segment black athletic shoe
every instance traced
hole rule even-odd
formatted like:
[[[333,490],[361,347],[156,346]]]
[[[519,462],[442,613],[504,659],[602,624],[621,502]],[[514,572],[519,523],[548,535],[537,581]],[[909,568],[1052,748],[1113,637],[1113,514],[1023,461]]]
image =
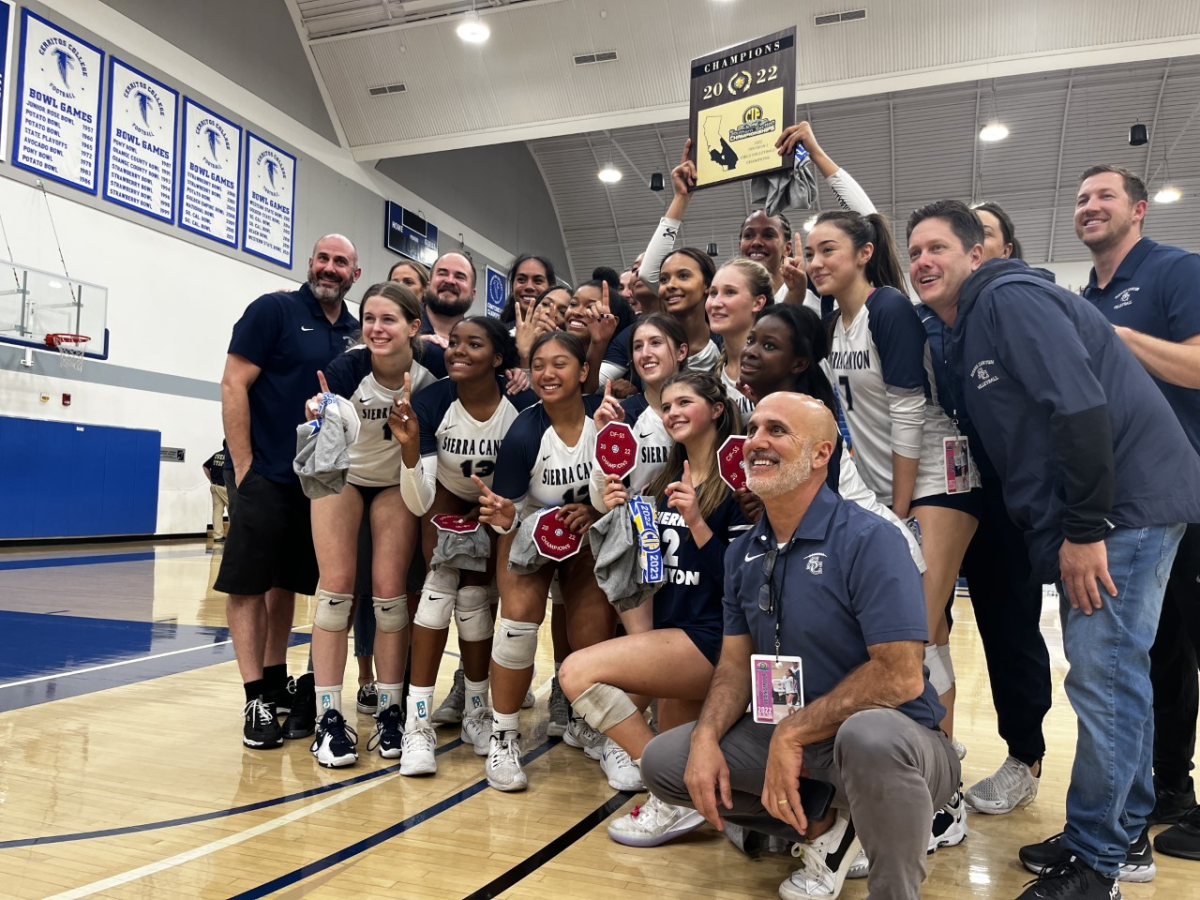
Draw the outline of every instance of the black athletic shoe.
[[[338,710],[330,709],[325,712],[316,730],[316,735],[310,749],[322,767],[334,768],[354,765],[357,760],[357,732],[347,724],[343,716]]]
[[[376,718],[376,731],[368,743],[367,750],[371,751],[377,748],[384,759],[393,759],[401,757],[403,737],[403,728],[401,711],[399,704],[394,704],[380,712]]]
[[[283,723],[282,732],[284,738],[290,740],[305,738],[314,733],[316,722],[315,682],[313,673],[307,673],[295,680],[295,690],[292,699],[291,711]]]
[[[243,745],[253,749],[271,749],[281,746],[283,741],[280,727],[269,705],[260,696],[248,702],[244,708]]]
[[[1178,823],[1160,833],[1154,840],[1154,849],[1168,856],[1200,861],[1200,807],[1196,807],[1182,817]]]
[[[280,688],[271,689],[264,692],[264,700],[273,705],[277,716],[286,716],[291,712],[296,690],[296,680],[289,675],[284,686]]]
[[[1176,790],[1162,786],[1156,777],[1154,782],[1156,798],[1155,806],[1147,819],[1147,824],[1152,825],[1166,824],[1172,825],[1181,821],[1186,814],[1196,807],[1197,803],[1192,777],[1188,777],[1187,786],[1184,790]]]
[[[1148,836],[1148,825],[1130,846],[1125,862],[1121,866],[1118,876],[1119,881],[1138,883],[1150,882],[1157,872]],[[1040,874],[1060,864],[1073,855],[1062,843],[1063,834],[1059,833],[1040,843],[1025,846],[1019,849],[1020,860],[1027,869],[1035,874]]]
[[[377,688],[375,682],[371,682],[359,687],[356,698],[356,706],[359,713],[374,715],[378,713],[378,704],[379,700]]]
[[[1116,880],[1098,873],[1073,854],[1065,854],[1058,863],[1045,869],[1037,878],[1027,884],[1026,889],[1016,900],[1121,900],[1122,895]]]

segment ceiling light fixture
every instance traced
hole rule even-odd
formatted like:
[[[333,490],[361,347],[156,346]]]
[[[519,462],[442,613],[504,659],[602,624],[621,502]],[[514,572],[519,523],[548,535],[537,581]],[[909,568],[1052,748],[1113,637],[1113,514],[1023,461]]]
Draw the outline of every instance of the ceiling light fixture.
[[[1171,203],[1179,201],[1182,196],[1182,192],[1176,187],[1169,185],[1164,185],[1155,195],[1153,200],[1157,203]]]
[[[480,18],[473,8],[463,19],[456,29],[456,33],[463,41],[476,44],[486,42],[490,35],[490,27]]]
[[[988,142],[997,142],[1003,140],[1009,136],[1009,129],[998,121],[991,121],[980,130],[979,137],[981,141]]]
[[[613,184],[620,181],[622,177],[621,171],[610,162],[597,172],[597,176],[601,181],[607,184]]]
[[[811,231],[815,226],[817,222],[818,216],[815,214],[806,219],[802,226],[805,232]]]

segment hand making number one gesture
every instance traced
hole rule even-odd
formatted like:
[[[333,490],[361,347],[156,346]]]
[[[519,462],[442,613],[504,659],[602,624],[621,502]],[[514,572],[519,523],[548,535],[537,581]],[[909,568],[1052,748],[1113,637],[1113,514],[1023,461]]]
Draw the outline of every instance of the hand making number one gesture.
[[[411,405],[411,375],[405,372],[402,393],[396,397],[388,418],[388,425],[394,438],[403,446],[416,442],[419,437],[419,423],[416,415]]]
[[[308,400],[305,405],[305,415],[308,422],[320,417],[321,404],[324,394],[330,393],[329,387],[322,371],[318,370],[317,375],[318,381],[320,388],[320,392]]]
[[[511,500],[495,494],[479,476],[472,476],[471,479],[480,490],[479,511],[479,520],[486,525],[490,525],[497,530],[506,532],[510,530],[515,520],[515,507]]]
[[[807,289],[807,280],[804,265],[802,240],[799,233],[794,233],[792,239],[792,256],[784,257],[781,263],[781,273],[788,290],[788,303],[802,303]]]

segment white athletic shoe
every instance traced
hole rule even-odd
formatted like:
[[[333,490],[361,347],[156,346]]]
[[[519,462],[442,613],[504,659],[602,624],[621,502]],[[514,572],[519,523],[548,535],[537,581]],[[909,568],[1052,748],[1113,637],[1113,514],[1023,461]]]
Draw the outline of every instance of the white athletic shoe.
[[[927,853],[931,854],[944,847],[955,846],[963,842],[968,835],[967,816],[961,785],[951,798],[949,803],[934,813]]]
[[[856,858],[861,845],[848,812],[838,809],[835,823],[826,833],[815,839],[795,845],[791,853],[801,858],[801,867],[779,886],[779,896],[784,900],[832,900],[839,895],[852,863]]]
[[[309,748],[321,766],[331,768],[351,766],[357,762],[357,732],[348,725],[339,710],[330,709],[325,712],[317,725],[313,742]]]
[[[615,790],[636,792],[645,790],[639,766],[622,747],[610,739],[606,739],[601,751],[600,764],[610,786]]]
[[[563,737],[564,742],[569,746],[583,750],[585,755],[590,759],[600,761],[603,747],[606,740],[604,734],[595,730],[581,717],[571,718],[570,724]]]
[[[437,767],[435,752],[437,740],[435,731],[431,728],[422,728],[412,731],[406,731],[403,736],[400,774],[404,776],[430,775],[436,773]]]
[[[493,718],[491,708],[483,707],[463,717],[460,737],[463,742],[473,746],[475,755],[485,758],[489,753],[491,736],[493,729]]]
[[[859,879],[866,878],[869,873],[869,862],[864,849],[860,849],[857,855],[851,864],[850,869],[847,875],[847,879]]]
[[[973,785],[965,793],[966,800],[976,812],[994,815],[1001,815],[1027,805],[1036,798],[1040,780],[1033,775],[1029,767],[1010,755],[996,772]]]
[[[616,842],[627,846],[640,847],[655,847],[694,830],[704,824],[704,819],[696,810],[667,804],[651,793],[646,803],[635,807],[630,813],[614,820],[607,826],[608,835]]]
[[[964,744],[955,739],[951,739],[951,745],[958,759],[962,761],[967,754],[967,749]]]
[[[455,724],[460,723],[464,715],[465,703],[465,677],[462,669],[458,668],[454,673],[451,691],[431,716],[431,720],[434,725]]]
[[[522,768],[519,735],[515,732],[493,732],[485,767],[488,784],[495,789],[507,792],[524,791],[528,785],[528,780]]]

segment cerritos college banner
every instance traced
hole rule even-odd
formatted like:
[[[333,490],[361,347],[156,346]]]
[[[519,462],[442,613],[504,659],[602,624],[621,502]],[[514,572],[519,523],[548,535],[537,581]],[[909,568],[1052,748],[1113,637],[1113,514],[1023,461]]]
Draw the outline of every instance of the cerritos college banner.
[[[242,128],[185,96],[184,102],[179,224],[183,228],[236,248],[238,237]]]
[[[97,154],[104,53],[93,45],[61,29],[25,8],[22,12],[22,39],[13,159],[15,165],[93,194],[97,192]]]
[[[115,58],[110,56],[107,147],[103,197],[108,200],[168,222],[174,222],[174,182],[176,162],[176,128],[179,93]]]
[[[292,259],[296,158],[247,131],[247,156],[245,222],[243,238],[243,250],[290,268]]]
[[[13,5],[6,0],[0,0],[0,161],[5,160],[5,148],[7,144],[7,121],[8,75],[11,65],[11,44],[13,32]]]

